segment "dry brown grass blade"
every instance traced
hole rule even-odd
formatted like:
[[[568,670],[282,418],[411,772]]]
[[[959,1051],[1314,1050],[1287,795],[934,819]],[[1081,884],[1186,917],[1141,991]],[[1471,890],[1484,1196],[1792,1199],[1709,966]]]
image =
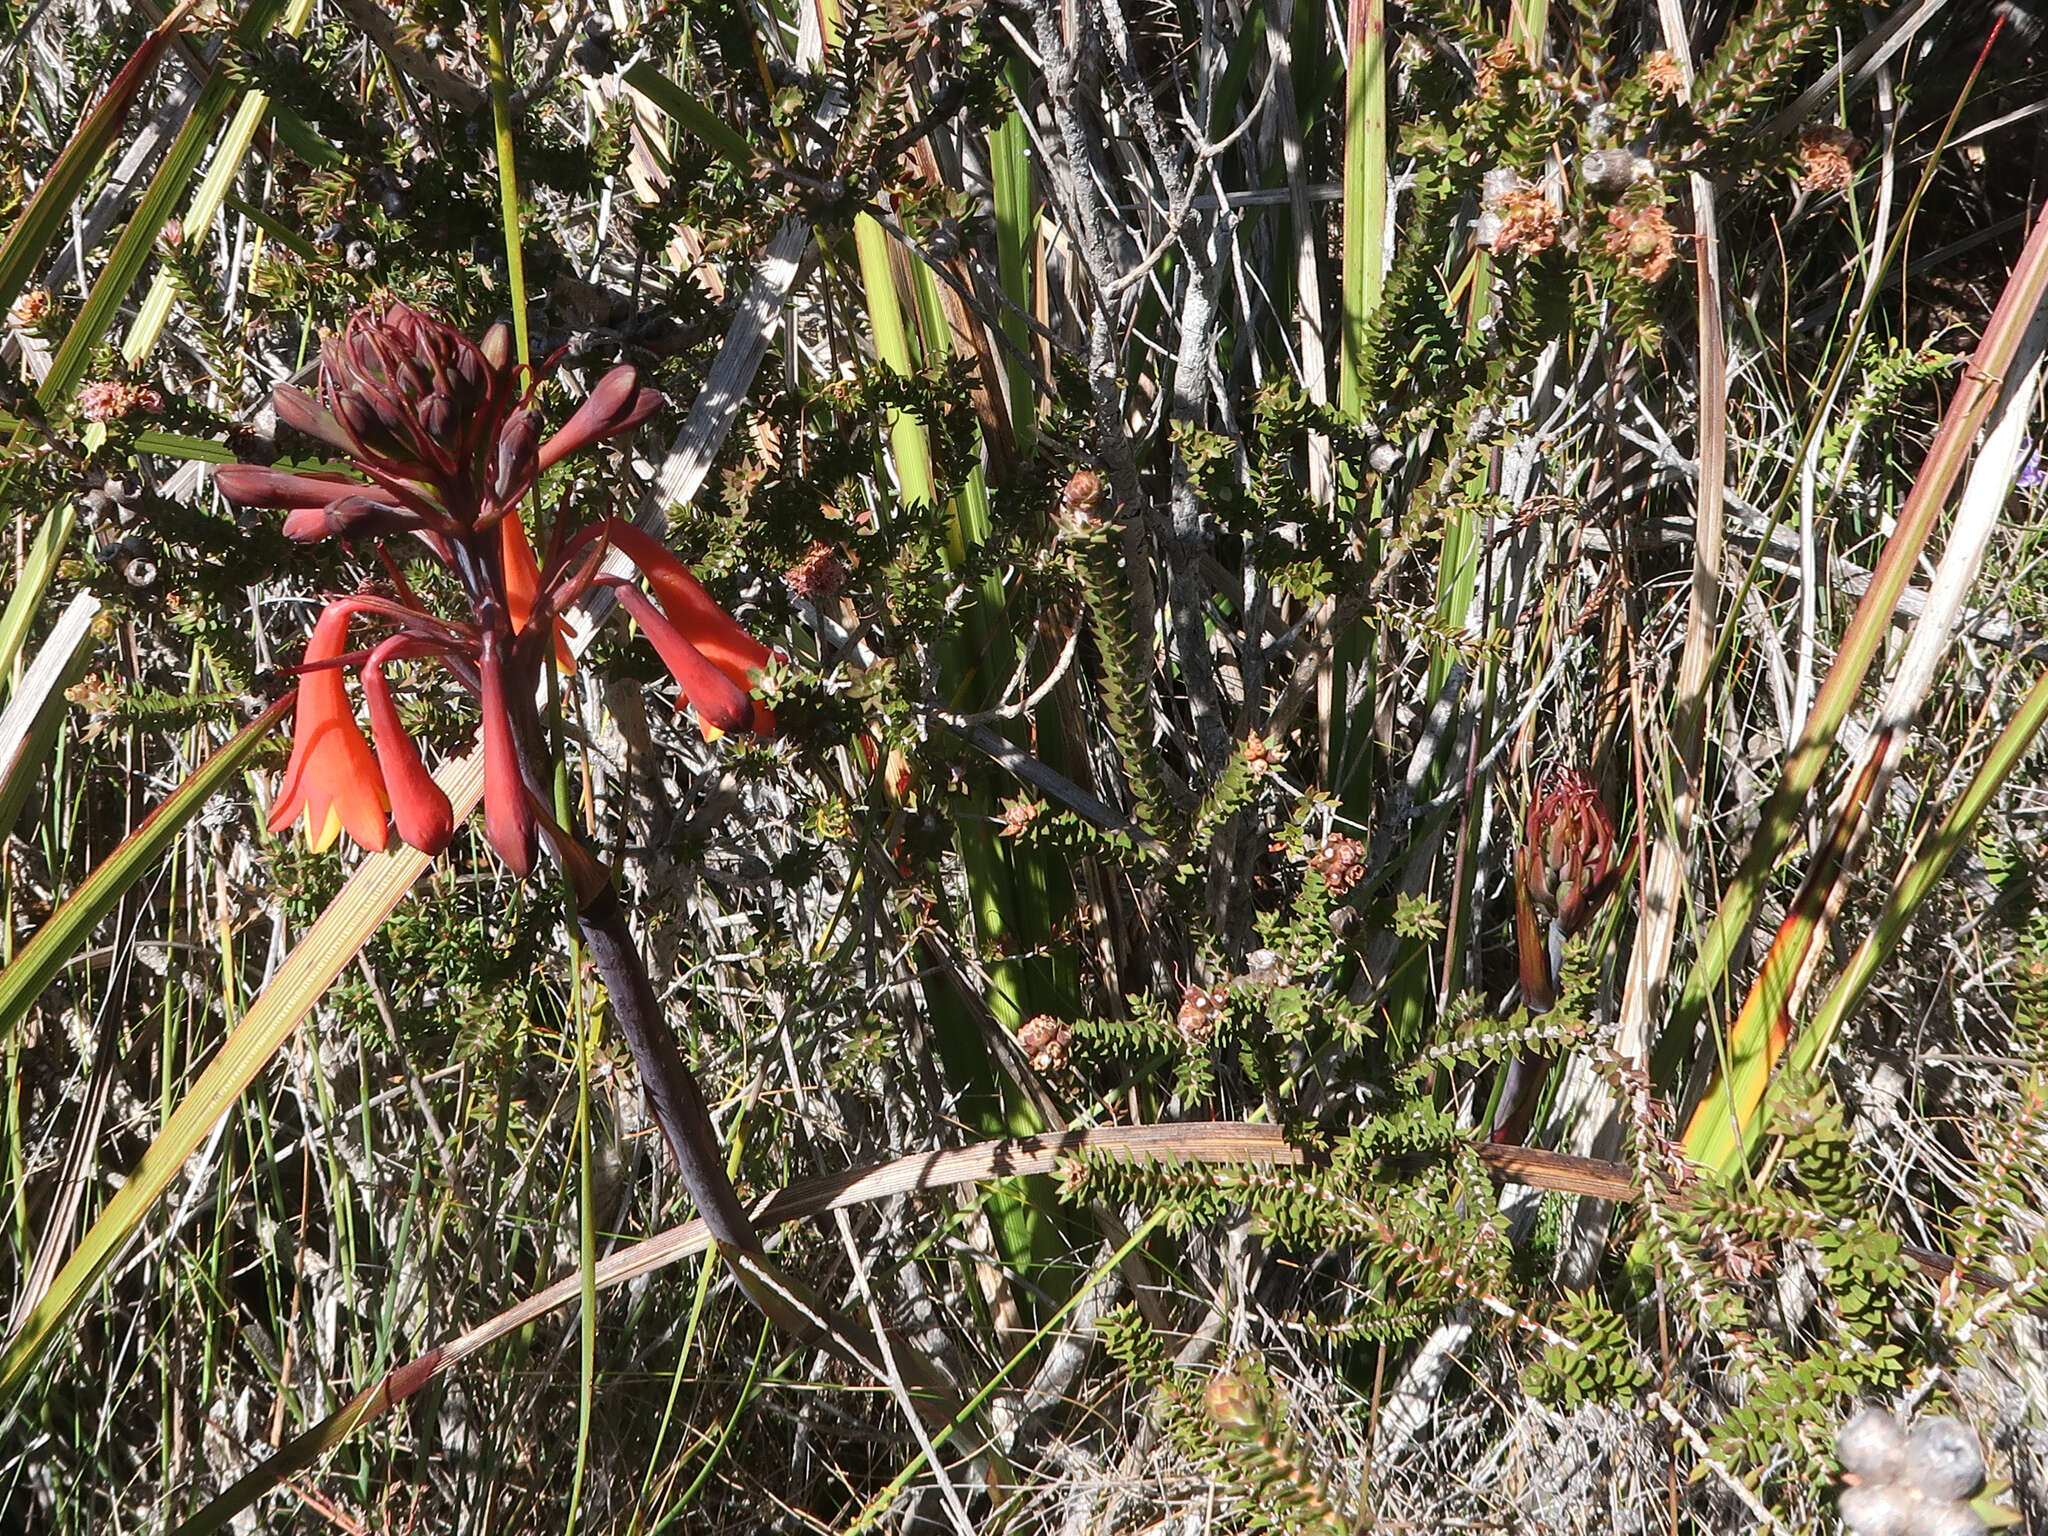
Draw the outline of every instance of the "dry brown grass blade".
[[[1176,1159],[1207,1164],[1299,1165],[1307,1160],[1278,1126],[1224,1122],[1080,1130],[941,1150],[793,1184],[763,1199],[751,1214],[756,1225],[765,1229],[892,1197],[991,1180],[1051,1173],[1065,1159],[1085,1151]],[[310,1465],[366,1422],[417,1392],[463,1360],[553,1311],[578,1301],[583,1281],[573,1274],[397,1368],[233,1484],[175,1534],[189,1536],[212,1532],[282,1480]],[[1633,1188],[1627,1168],[1615,1163],[1528,1148],[1482,1145],[1475,1152],[1499,1178],[1557,1192],[1625,1201]],[[620,1250],[597,1264],[596,1289],[606,1291],[708,1250],[713,1241],[702,1220],[693,1219]]]

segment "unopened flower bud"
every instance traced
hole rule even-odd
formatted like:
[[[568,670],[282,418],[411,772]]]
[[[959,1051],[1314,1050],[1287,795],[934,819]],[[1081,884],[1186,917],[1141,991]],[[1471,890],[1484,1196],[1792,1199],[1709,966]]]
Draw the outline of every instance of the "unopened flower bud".
[[[1963,1500],[1974,1496],[1984,1483],[1985,1469],[1983,1456],[1976,1435],[1953,1417],[1931,1417],[1920,1422],[1907,1437],[1900,1474],[1901,1481],[1912,1486],[1930,1498],[1940,1500]]]
[[[1906,1536],[1916,1501],[1905,1491],[1888,1484],[1865,1484],[1844,1489],[1838,1498],[1838,1509],[1844,1523],[1856,1536]]]
[[[1844,1470],[1870,1483],[1891,1482],[1897,1479],[1906,1449],[1906,1438],[1892,1414],[1872,1406],[1861,1411],[1847,1421],[1837,1435],[1835,1445],[1837,1458]]]
[[[1263,1425],[1263,1417],[1255,1393],[1250,1384],[1237,1371],[1225,1370],[1212,1379],[1204,1394],[1205,1408],[1210,1418],[1222,1428],[1254,1432]]]
[[[1568,769],[1553,777],[1530,809],[1518,870],[1533,904],[1552,914],[1566,938],[1579,933],[1605,900],[1618,876],[1613,823],[1592,784],[1581,773]]]

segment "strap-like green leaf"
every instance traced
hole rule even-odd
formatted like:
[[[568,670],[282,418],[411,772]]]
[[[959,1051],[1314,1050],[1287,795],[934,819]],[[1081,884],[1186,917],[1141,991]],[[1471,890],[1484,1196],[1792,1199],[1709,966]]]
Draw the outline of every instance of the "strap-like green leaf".
[[[761,158],[749,140],[731,127],[713,111],[664,76],[650,63],[643,61],[625,72],[625,82],[721,157],[742,168],[750,168]]]

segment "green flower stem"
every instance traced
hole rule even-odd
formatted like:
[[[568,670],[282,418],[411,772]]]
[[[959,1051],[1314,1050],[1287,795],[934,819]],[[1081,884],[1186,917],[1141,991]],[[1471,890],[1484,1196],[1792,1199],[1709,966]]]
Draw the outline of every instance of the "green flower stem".
[[[508,284],[517,357],[522,364],[531,363],[530,338],[526,311],[521,224],[514,144],[509,65],[509,26],[503,0],[487,0],[485,38],[502,216],[508,269]]]

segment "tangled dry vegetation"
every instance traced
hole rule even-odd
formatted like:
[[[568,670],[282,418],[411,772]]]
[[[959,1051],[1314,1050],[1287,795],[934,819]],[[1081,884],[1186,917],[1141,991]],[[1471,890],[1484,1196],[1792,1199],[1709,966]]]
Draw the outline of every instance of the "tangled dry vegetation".
[[[2,1528],[31,1531],[1811,1531],[1931,1536],[2046,1520],[2048,918],[2040,912],[2044,666],[2042,22],[2026,4],[1365,0],[567,2],[284,0],[178,6],[3,0],[7,593],[0,609]],[[640,413],[509,494],[545,564],[557,532],[638,522],[775,656],[740,670],[762,730],[669,646],[674,582],[605,625],[609,587],[564,586],[564,668],[527,641],[535,709],[483,679],[512,568],[465,563],[489,511],[404,536],[426,472],[309,504],[299,474],[381,475],[391,461],[287,392],[353,388],[321,338],[390,323],[396,299],[478,338],[556,428],[609,376]],[[399,728],[373,720],[384,785],[401,735],[438,767],[457,827],[371,851],[272,829],[297,685],[315,616],[348,593],[386,624]],[[1962,1438],[1988,1463],[1935,1500],[1835,1435],[1861,1405]],[[434,381],[414,377],[387,408],[435,432]],[[559,863],[515,876],[536,814]]]

